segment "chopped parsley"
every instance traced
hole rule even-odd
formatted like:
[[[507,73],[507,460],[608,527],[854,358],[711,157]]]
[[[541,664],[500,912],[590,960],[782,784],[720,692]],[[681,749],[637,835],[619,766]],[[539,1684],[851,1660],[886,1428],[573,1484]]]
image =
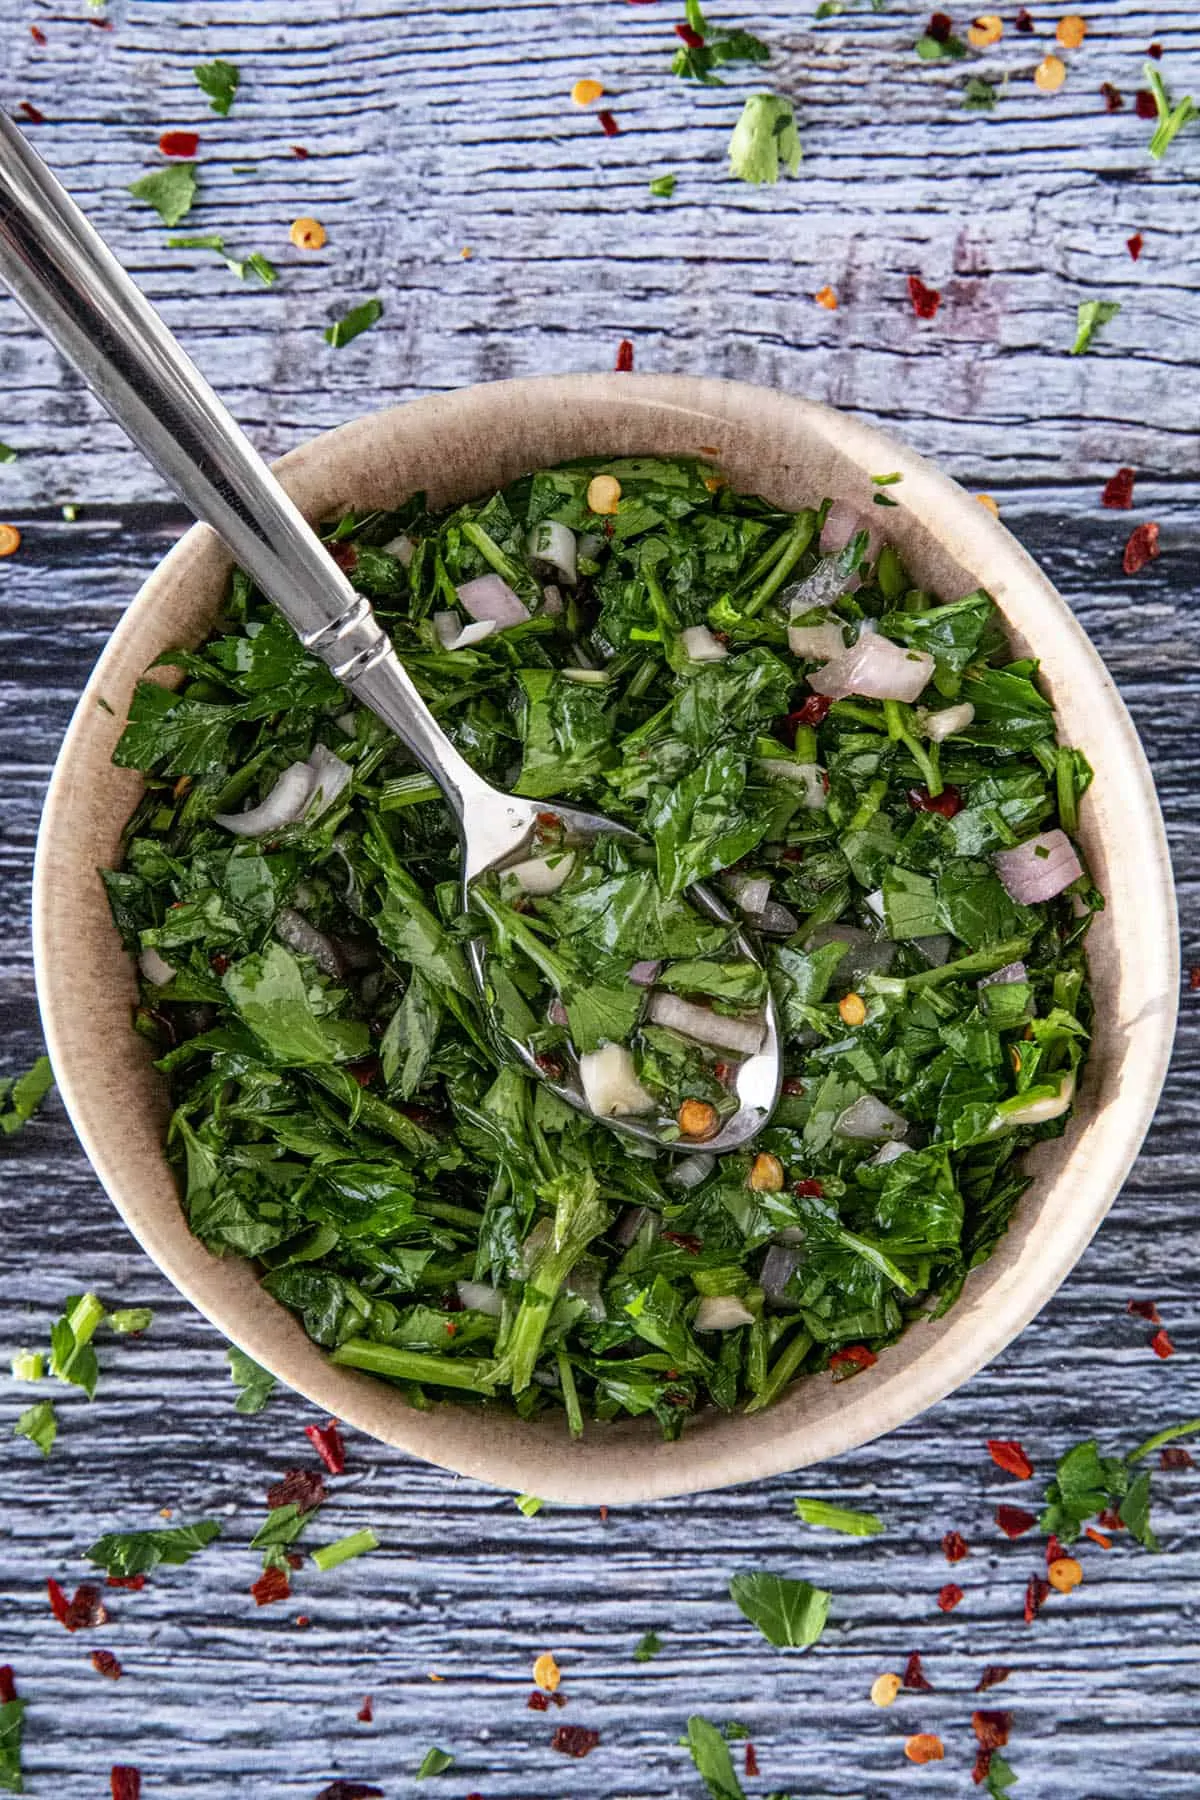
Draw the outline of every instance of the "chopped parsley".
[[[423,1779],[443,1773],[453,1765],[455,1760],[454,1756],[435,1746],[427,1751],[416,1773],[416,1779]]]
[[[544,1501],[540,1498],[531,1494],[522,1494],[514,1497],[514,1503],[519,1511],[527,1518],[534,1517],[543,1507]]]
[[[994,109],[997,97],[996,88],[991,82],[981,77],[973,76],[968,79],[963,90],[963,107],[969,110],[990,111]]]
[[[240,73],[237,67],[225,61],[218,59],[210,63],[197,65],[193,71],[196,82],[209,99],[211,110],[221,116],[228,116],[240,83]]]
[[[1161,160],[1174,139],[1183,128],[1200,115],[1200,108],[1190,96],[1180,100],[1173,108],[1161,76],[1152,62],[1144,64],[1144,73],[1157,110],[1157,124],[1149,145],[1149,154],[1156,160]]]
[[[379,1540],[373,1529],[367,1527],[345,1536],[312,1552],[311,1560],[320,1572],[324,1573],[379,1547]]]
[[[173,162],[131,183],[128,191],[133,197],[143,201],[157,212],[163,224],[172,229],[190,212],[197,194],[196,164],[192,162]]]
[[[54,1084],[54,1079],[49,1058],[42,1054],[27,1071],[16,1076],[0,1077],[0,1135],[13,1136],[35,1115]]]
[[[671,71],[678,76],[708,85],[724,85],[715,71],[717,67],[738,63],[762,64],[770,59],[770,48],[751,33],[739,28],[712,27],[708,24],[697,0],[686,0],[686,29],[692,41],[685,41],[675,53]]]
[[[0,442],[0,464],[6,464],[11,463],[18,459],[18,451],[6,443]],[[672,185],[675,178],[671,177]],[[654,184],[651,184],[653,192]]]
[[[819,1641],[826,1623],[832,1594],[803,1580],[758,1571],[737,1574],[731,1580],[729,1589],[731,1597],[742,1612],[773,1646],[806,1648]]]
[[[353,308],[339,320],[330,325],[324,332],[325,341],[333,348],[340,348],[374,325],[382,317],[383,305],[380,299],[372,298]]]
[[[692,1715],[688,1721],[686,1742],[697,1771],[704,1782],[711,1800],[746,1800],[745,1791],[734,1769],[727,1741],[719,1729],[701,1715]]]
[[[269,287],[278,279],[278,269],[257,251],[240,260],[228,254],[224,238],[218,234],[202,234],[204,235],[175,237],[168,240],[168,247],[176,249],[198,249],[211,250],[219,254],[226,265],[239,279],[245,281],[252,275]]]
[[[871,1536],[880,1534],[884,1529],[883,1521],[873,1514],[841,1507],[813,1498],[797,1497],[794,1501],[795,1514],[807,1524],[855,1536]]]
[[[729,145],[730,168],[734,175],[752,184],[775,183],[783,170],[794,176],[798,173],[802,152],[792,102],[780,96],[760,93],[747,99]]]
[[[81,1387],[89,1399],[93,1398],[99,1374],[98,1362],[91,1340],[105,1317],[105,1308],[94,1293],[87,1293],[81,1296],[70,1296],[65,1303],[63,1314],[51,1329],[51,1372],[62,1382]]]
[[[227,1354],[232,1382],[238,1390],[234,1409],[243,1414],[256,1414],[264,1409],[276,1386],[276,1378],[236,1346],[230,1345]]]
[[[16,1696],[11,1666],[0,1667],[0,1790],[13,1793],[23,1793],[24,1789],[21,1761],[23,1718],[26,1702]]]
[[[960,60],[968,54],[967,45],[960,39],[951,33],[946,35],[933,35],[927,32],[914,44],[918,57],[925,61]]]
[[[653,197],[670,199],[673,195],[677,184],[677,176],[671,172],[652,179],[649,184],[649,192]]]
[[[274,1568],[289,1573],[291,1567],[287,1555],[288,1548],[296,1541],[318,1509],[314,1507],[304,1510],[293,1501],[270,1509],[267,1519],[251,1540],[250,1548],[263,1550],[263,1571]]]
[[[108,1328],[120,1335],[140,1335],[149,1329],[152,1324],[154,1316],[152,1309],[145,1307],[116,1310],[107,1314],[104,1322]]]
[[[1123,308],[1119,302],[1093,300],[1079,304],[1077,311],[1077,334],[1070,354],[1081,355],[1088,351],[1098,330],[1118,316]]]
[[[14,1425],[14,1435],[23,1436],[36,1444],[45,1457],[49,1455],[57,1434],[57,1422],[53,1404],[44,1400],[23,1411]]]
[[[644,1663],[649,1661],[659,1654],[663,1647],[663,1641],[656,1631],[650,1630],[644,1635],[635,1648],[633,1654],[633,1660],[637,1663]]]
[[[200,1520],[193,1524],[176,1527],[107,1534],[98,1539],[85,1553],[90,1561],[103,1568],[108,1576],[122,1578],[148,1573],[160,1565],[183,1565],[221,1534],[221,1524],[215,1520]]]

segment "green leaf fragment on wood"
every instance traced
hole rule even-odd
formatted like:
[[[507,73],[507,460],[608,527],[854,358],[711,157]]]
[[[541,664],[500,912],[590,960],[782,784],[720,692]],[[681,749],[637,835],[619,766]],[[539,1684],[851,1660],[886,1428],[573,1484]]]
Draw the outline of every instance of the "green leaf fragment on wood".
[[[730,1580],[730,1596],[746,1617],[776,1647],[807,1648],[818,1641],[824,1630],[832,1597],[831,1592],[816,1587],[804,1580],[780,1576],[764,1571],[738,1573]]]
[[[52,1402],[44,1401],[31,1406],[20,1415],[14,1426],[14,1435],[25,1437],[35,1444],[48,1457],[57,1435],[57,1422]]]
[[[48,1056],[41,1055],[27,1071],[14,1077],[0,1077],[0,1131],[8,1137],[20,1130],[37,1111],[55,1082]]]
[[[792,102],[781,96],[760,93],[747,99],[741,116],[734,130],[729,147],[731,173],[752,184],[775,183],[783,169],[795,177],[799,169],[802,153]]]
[[[169,228],[174,227],[189,213],[195,200],[198,187],[195,162],[176,162],[148,174],[129,186],[128,191],[134,198],[143,201],[157,212],[163,224]]]
[[[814,1498],[797,1497],[794,1501],[795,1514],[807,1524],[861,1537],[879,1535],[884,1529],[883,1521],[873,1514],[842,1507]]]
[[[427,1751],[416,1773],[416,1779],[423,1779],[443,1773],[453,1765],[455,1760],[454,1756],[435,1746]]]
[[[1079,304],[1077,311],[1077,332],[1071,355],[1083,355],[1088,351],[1098,330],[1117,317],[1123,308],[1119,302],[1093,300]]]
[[[327,327],[324,333],[325,340],[332,348],[340,348],[373,326],[382,317],[383,305],[380,299],[372,298],[353,308],[339,320]]]
[[[239,1389],[234,1409],[243,1414],[255,1414],[263,1410],[277,1385],[275,1377],[236,1346],[230,1345],[227,1354],[232,1382]]]
[[[237,67],[221,59],[217,59],[210,63],[197,65],[193,71],[196,82],[209,99],[212,112],[222,116],[228,115],[240,84],[240,73]]]

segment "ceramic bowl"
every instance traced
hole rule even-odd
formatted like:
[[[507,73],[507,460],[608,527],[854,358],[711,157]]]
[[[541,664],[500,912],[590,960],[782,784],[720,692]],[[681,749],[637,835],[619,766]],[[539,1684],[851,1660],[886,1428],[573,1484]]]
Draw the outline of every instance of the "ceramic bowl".
[[[1097,1025],[1077,1111],[1064,1138],[1036,1148],[1033,1180],[1001,1245],[945,1319],[917,1324],[868,1371],[847,1384],[811,1377],[762,1415],[697,1417],[677,1443],[662,1443],[652,1421],[593,1427],[572,1443],[558,1416],[537,1422],[447,1403],[419,1412],[381,1380],[331,1365],[243,1262],[215,1259],[189,1234],[162,1147],[166,1100],[144,1042],[127,1027],[135,975],[111,922],[97,868],[115,862],[121,829],[139,797],[140,776],[110,762],[136,681],[165,648],[199,643],[216,615],[230,561],[210,530],[193,528],[154,572],[119,623],[82,696],[53,774],[38,843],[34,898],[37,981],[48,1046],[66,1106],[95,1171],[130,1229],[168,1278],[226,1335],[286,1383],[350,1424],[445,1468],[562,1503],[632,1502],[752,1480],[826,1459],[906,1422],[968,1379],[1030,1322],[1068,1274],[1120,1189],[1150,1122],[1168,1065],[1179,984],[1176,921],[1168,853],[1152,778],[1130,718],[1102,662],[1056,591],[1013,537],[969,494],[898,442],[835,410],[773,391],[713,380],[618,375],[561,377],[500,383],[441,395],[358,419],[303,446],[277,464],[278,476],[313,522],[352,508],[391,507],[423,487],[437,507],[482,494],[534,469],[586,454],[700,454],[718,461],[732,482],[790,508],[843,496],[873,515],[871,474],[901,472],[882,522],[921,585],[950,600],[983,585],[1004,612],[1017,652],[1037,655],[1065,738],[1088,753],[1097,775],[1082,807],[1081,839],[1107,906],[1089,935]]]

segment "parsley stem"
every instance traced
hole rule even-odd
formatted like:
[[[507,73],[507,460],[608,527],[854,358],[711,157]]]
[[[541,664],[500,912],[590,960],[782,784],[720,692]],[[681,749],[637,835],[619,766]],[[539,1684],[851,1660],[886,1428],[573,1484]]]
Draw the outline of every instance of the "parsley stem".
[[[379,1548],[379,1540],[373,1529],[367,1527],[312,1552],[311,1559],[321,1573],[326,1572],[369,1551]]]
[[[925,780],[930,798],[936,798],[943,792],[943,784],[937,768],[917,736],[912,724],[913,716],[911,707],[889,698],[883,702],[889,737],[894,741],[902,742],[912,756]]]
[[[441,791],[431,779],[422,773],[415,772],[383,782],[372,799],[381,812],[397,811],[410,806],[443,799]]]
[[[801,1329],[792,1338],[788,1345],[770,1368],[762,1388],[747,1405],[745,1410],[748,1414],[762,1410],[773,1403],[790,1381],[807,1355],[813,1344],[813,1339],[807,1331]]]
[[[565,1352],[559,1350],[556,1354],[556,1359],[563,1402],[571,1435],[577,1438],[582,1436],[584,1431],[584,1422],[571,1363]]]
[[[875,731],[883,731],[887,729],[887,724],[883,714],[870,706],[858,701],[846,700],[835,702],[829,715],[837,721],[850,720],[864,725]]]
[[[461,525],[462,534],[490,566],[499,575],[518,593],[529,588],[529,578],[494,541],[483,527],[473,520],[467,520]]]
[[[54,1365],[54,1373],[61,1379],[67,1379],[79,1353],[90,1341],[105,1315],[105,1308],[96,1295],[89,1292],[78,1298],[65,1319],[73,1336],[73,1347],[62,1363]]]
[[[1070,833],[1078,829],[1078,808],[1075,778],[1075,754],[1068,746],[1058,746],[1055,769],[1058,810],[1062,827]]]
[[[1125,1457],[1126,1463],[1135,1463],[1175,1439],[1200,1433],[1200,1418],[1195,1418],[1181,1424],[1163,1429],[1145,1441]]]
[[[799,561],[812,540],[816,525],[816,514],[809,509],[798,514],[788,533],[780,556],[768,573],[754,590],[741,610],[744,618],[755,617],[775,594]]]
[[[393,1345],[355,1338],[342,1343],[331,1353],[331,1361],[339,1365],[360,1369],[395,1380],[458,1388],[490,1396],[493,1391],[494,1364],[482,1359],[415,1351]]]
[[[859,805],[848,824],[847,833],[863,830],[878,811],[887,793],[888,783],[887,779],[881,777],[869,785]]]
[[[934,986],[969,975],[989,973],[1021,958],[1029,948],[1032,940],[1026,937],[1013,937],[939,966],[924,970],[903,979],[905,987],[910,990]]]

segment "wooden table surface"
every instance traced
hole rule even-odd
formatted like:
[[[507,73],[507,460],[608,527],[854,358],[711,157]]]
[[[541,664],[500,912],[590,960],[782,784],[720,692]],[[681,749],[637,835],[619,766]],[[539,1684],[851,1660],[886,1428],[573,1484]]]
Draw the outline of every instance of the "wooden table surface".
[[[1200,960],[1192,913],[1200,858],[1193,794],[1200,695],[1196,610],[1200,128],[1190,127],[1156,166],[1132,101],[1151,39],[1172,93],[1200,92],[1200,21],[1192,0],[1095,0],[1061,92],[1039,93],[1030,78],[1067,6],[1035,4],[1036,37],[1015,33],[974,64],[924,64],[912,51],[926,14],[911,0],[818,22],[784,0],[728,0],[717,16],[758,30],[776,52],[760,81],[698,91],[669,77],[672,5],[270,0],[122,0],[91,16],[82,0],[0,0],[1,102],[45,114],[30,132],[267,455],[366,409],[482,378],[610,367],[619,338],[632,339],[640,369],[738,376],[831,401],[888,428],[988,493],[1074,606],[1128,699],[1156,769],[1179,875],[1185,959]],[[98,1800],[114,1761],[141,1767],[144,1797],[314,1797],[337,1774],[401,1796],[625,1800],[702,1792],[678,1739],[689,1712],[749,1726],[764,1774],[747,1789],[811,1800],[971,1793],[973,1687],[987,1662],[1014,1670],[990,1702],[1010,1710],[1019,1800],[1159,1800],[1200,1794],[1197,1472],[1154,1476],[1163,1554],[1087,1548],[1085,1585],[1026,1626],[1020,1610],[1041,1540],[1003,1541],[991,1518],[997,1500],[1029,1500],[986,1456],[986,1437],[1020,1438],[1043,1476],[1069,1443],[1094,1433],[1116,1449],[1197,1410],[1195,1167],[1200,997],[1185,996],[1179,1049],[1155,1127],[1111,1218],[1050,1308],[996,1363],[918,1422],[804,1477],[609,1514],[518,1513],[511,1499],[355,1437],[320,1537],[373,1523],[385,1548],[328,1576],[302,1574],[291,1605],[255,1610],[253,1535],[270,1481],[307,1454],[308,1405],[284,1393],[258,1419],[235,1415],[221,1340],[168,1286],[126,1234],[86,1165],[57,1102],[4,1152],[0,1276],[4,1348],[43,1341],[65,1294],[92,1286],[111,1302],[156,1309],[148,1337],[105,1344],[96,1402],[67,1394],[52,1458],[15,1439],[0,1461],[0,1649],[26,1697],[27,1788],[48,1800]],[[0,438],[21,453],[0,471],[0,516],[22,529],[21,553],[0,565],[0,875],[3,1068],[22,1067],[39,1048],[27,916],[33,840],[45,781],[77,693],[118,613],[184,523],[178,505],[8,300],[0,300]],[[222,1518],[226,1535],[191,1565],[119,1594],[101,1632],[68,1637],[49,1615],[44,1580],[83,1578],[80,1550],[102,1529],[148,1525],[161,1508]],[[126,196],[167,127],[200,129],[201,200],[184,226],[280,264],[274,288],[240,283],[211,252],[170,250],[156,218]],[[803,1575],[835,1590],[831,1627],[811,1654],[772,1651],[727,1600],[728,1575],[745,1566]],[[727,177],[723,152],[743,94],[766,85],[796,98],[806,157],[798,180],[754,190]],[[887,1533],[869,1542],[816,1534],[791,1516],[797,1490],[879,1510]],[[870,1681],[917,1648],[937,1691],[876,1711]],[[243,85],[229,119],[210,114],[189,70],[218,55],[240,65]],[[322,342],[327,320],[374,293],[384,298],[382,324],[339,353]],[[551,1646],[564,1666],[565,1713],[527,1711],[531,1658]],[[1077,303],[1100,297],[1123,305],[1088,357],[1069,357]],[[601,78],[622,131],[610,139],[567,96],[577,77]],[[953,1615],[937,1610],[948,1527],[972,1543]],[[1132,579],[1120,567],[1132,523],[1160,522],[1162,558]],[[1158,1362],[1129,1296],[1156,1298],[1179,1352]],[[598,1727],[602,1745],[578,1764],[548,1748],[556,1722]],[[1102,511],[1099,487],[1120,463],[1139,470],[1134,512]],[[963,110],[960,90],[973,72],[1008,80],[991,115]],[[947,1760],[918,1770],[903,1760],[904,1736],[941,1731]],[[320,256],[291,249],[287,226],[315,214],[330,234]],[[943,292],[936,320],[917,323],[905,287],[911,273]],[[434,1742],[456,1755],[453,1771],[417,1788],[414,1769]],[[123,1661],[119,1684],[89,1666],[97,1644]],[[674,200],[652,200],[646,183],[667,170],[679,175]],[[665,1648],[641,1666],[631,1651],[652,1626]],[[1106,113],[1100,83],[1122,90],[1124,111]],[[30,1397],[10,1387],[5,1420]],[[811,300],[830,283],[837,312]]]

